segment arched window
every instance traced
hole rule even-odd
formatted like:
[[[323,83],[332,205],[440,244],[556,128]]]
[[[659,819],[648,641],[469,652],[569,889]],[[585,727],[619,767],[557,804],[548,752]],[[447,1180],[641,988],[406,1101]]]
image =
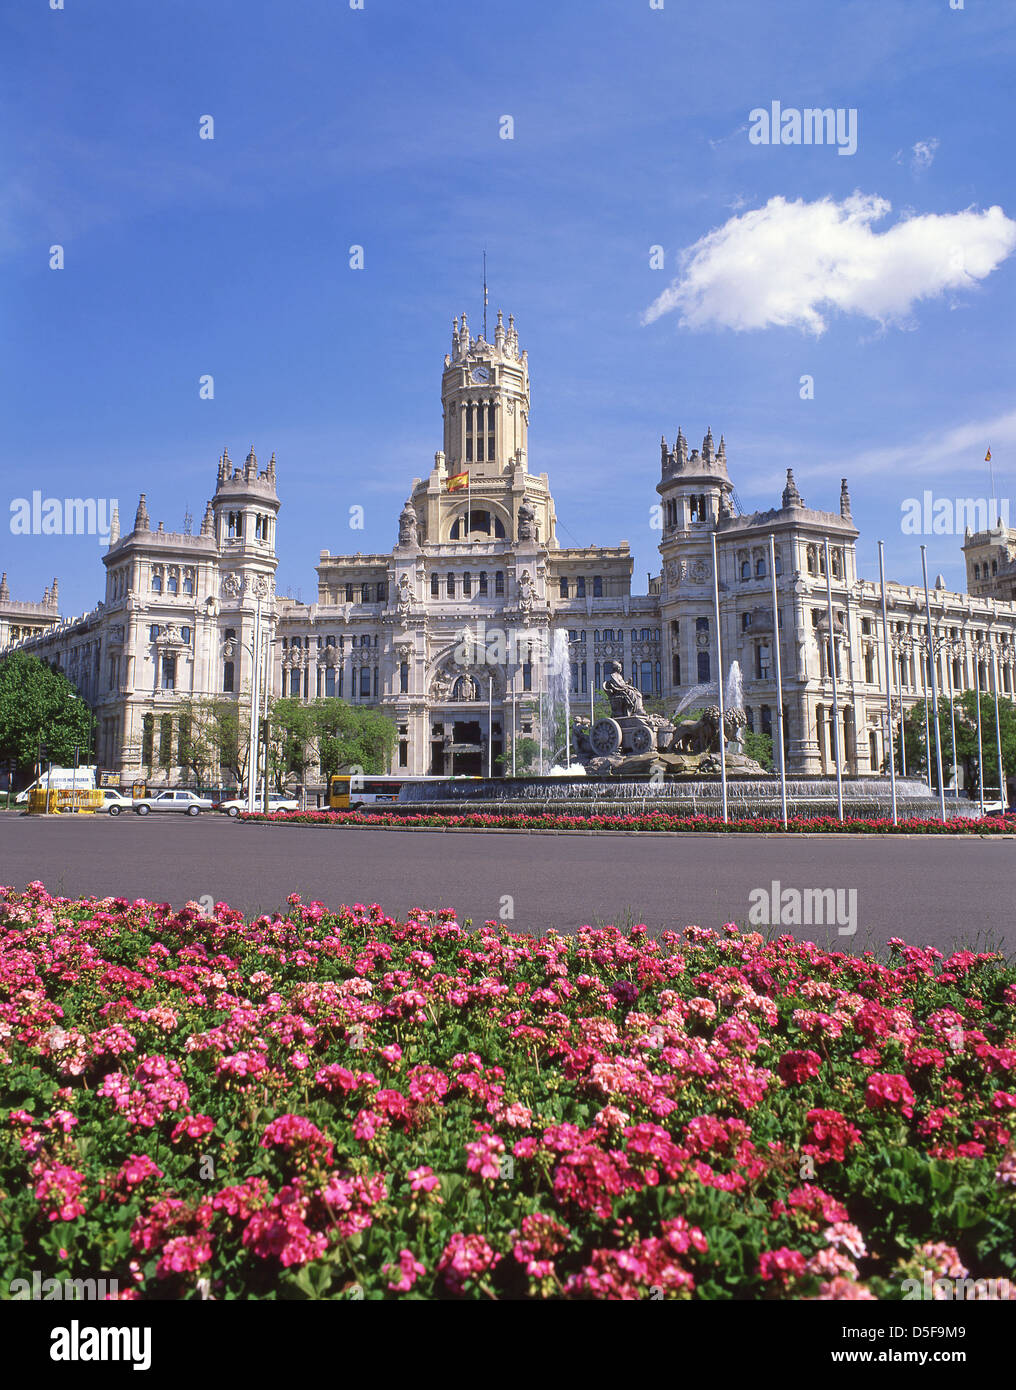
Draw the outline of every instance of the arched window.
[[[436,572],[431,574],[431,595],[434,597],[440,597],[440,581],[439,576]]]
[[[756,561],[755,572],[756,577],[761,578],[766,576],[766,565],[764,557],[758,557]]]
[[[750,562],[747,559],[741,562],[740,571],[740,577],[743,582],[751,578]]]
[[[562,576],[559,583],[560,597],[567,599],[569,595],[568,577]]]
[[[472,581],[470,571],[464,571],[462,578],[462,593],[464,597],[470,597],[472,589]]]

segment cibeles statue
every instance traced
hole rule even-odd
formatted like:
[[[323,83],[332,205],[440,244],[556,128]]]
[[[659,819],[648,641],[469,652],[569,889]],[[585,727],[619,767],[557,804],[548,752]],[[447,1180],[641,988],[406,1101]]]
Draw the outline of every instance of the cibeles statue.
[[[418,542],[418,529],[419,525],[417,513],[411,501],[407,500],[400,514],[399,521],[399,546],[415,546]]]
[[[599,720],[590,727],[584,720],[575,729],[576,750],[588,773],[624,777],[656,776],[673,777],[710,777],[720,771],[721,740],[728,774],[764,775],[764,768],[740,752],[740,737],[747,720],[741,708],[725,710],[721,725],[719,706],[711,705],[700,712],[697,718],[676,722],[645,712],[643,694],[625,679],[620,662],[611,661],[603,687],[610,703],[611,718]]]
[[[603,685],[603,690],[607,694],[611,709],[611,713],[614,718],[628,717],[636,715],[645,715],[643,698],[638,689],[626,681],[623,674],[623,665],[619,662],[613,661],[608,664],[608,673]]]

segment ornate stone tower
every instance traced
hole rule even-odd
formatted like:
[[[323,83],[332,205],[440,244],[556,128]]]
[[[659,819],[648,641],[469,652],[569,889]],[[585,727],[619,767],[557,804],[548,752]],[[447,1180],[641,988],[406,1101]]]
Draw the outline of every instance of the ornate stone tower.
[[[280,505],[276,489],[276,464],[274,452],[264,472],[259,470],[253,445],[242,468],[232,466],[227,450],[220,456],[215,494],[208,507],[202,526],[202,534],[213,534],[219,553],[224,598],[237,598],[247,589],[259,591],[266,597],[272,590],[277,561],[275,550],[275,530]]]
[[[674,695],[698,683],[716,682],[718,671],[713,594],[712,534],[720,523],[733,515],[733,487],[727,472],[724,439],[716,448],[709,428],[700,449],[689,450],[680,427],[672,450],[661,439],[661,479],[656,488],[662,500],[662,538],[659,548],[662,557],[661,608],[669,654],[666,664],[665,690]]]
[[[511,315],[507,331],[499,310],[493,345],[471,335],[466,316],[453,320],[452,351],[446,356],[442,384],[442,403],[444,415],[444,454],[451,475],[470,468],[474,481],[503,474],[516,462],[526,462],[530,392],[527,353],[519,348],[518,333]]]
[[[443,448],[436,453],[434,467],[426,481],[415,480],[412,500],[419,519],[419,541],[435,544],[510,540],[519,536],[519,507],[533,507],[533,517],[523,516],[523,530],[542,545],[556,549],[556,516],[546,474],[530,475],[527,463],[530,387],[527,352],[521,349],[513,315],[505,328],[502,311],[498,311],[493,344],[471,334],[465,314],[453,320],[451,352],[445,356],[442,380]],[[468,473],[468,486],[449,484]]]

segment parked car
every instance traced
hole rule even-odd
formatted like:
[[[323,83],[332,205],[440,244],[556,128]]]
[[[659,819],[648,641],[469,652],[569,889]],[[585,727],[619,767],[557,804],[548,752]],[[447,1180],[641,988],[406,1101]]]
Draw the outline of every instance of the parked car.
[[[181,790],[166,790],[135,801],[133,805],[136,813],[143,816],[151,812],[180,812],[195,816],[206,810],[212,809],[213,803],[210,798],[197,796],[193,791]]]
[[[133,809],[135,804],[132,798],[124,795],[118,790],[113,788],[102,788],[103,799],[102,810],[113,816],[119,815],[121,811]]]
[[[242,797],[219,802],[214,804],[214,809],[223,812],[234,818],[248,809],[247,797]],[[294,811],[299,809],[299,802],[294,798],[282,796],[270,796],[268,803],[269,813],[284,811]],[[256,802],[256,810],[263,810],[263,798],[259,797]]]

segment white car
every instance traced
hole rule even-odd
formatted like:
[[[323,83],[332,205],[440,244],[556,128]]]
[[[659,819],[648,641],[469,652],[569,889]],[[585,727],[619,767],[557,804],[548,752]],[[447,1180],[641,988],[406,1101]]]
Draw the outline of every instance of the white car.
[[[214,808],[225,813],[234,818],[248,810],[248,804],[247,797],[216,803]],[[299,802],[294,798],[279,796],[269,796],[268,809],[269,813],[284,811],[295,811],[299,809]],[[255,806],[256,811],[263,811],[264,807],[263,798],[259,796],[256,801]]]
[[[132,804],[137,815],[145,816],[151,812],[179,812],[195,816],[206,810],[212,809],[213,803],[210,798],[200,797],[190,790],[167,790],[138,800]]]
[[[122,811],[134,809],[134,799],[125,796],[116,789],[112,788],[102,788],[103,801],[101,809],[112,816],[118,816]]]

